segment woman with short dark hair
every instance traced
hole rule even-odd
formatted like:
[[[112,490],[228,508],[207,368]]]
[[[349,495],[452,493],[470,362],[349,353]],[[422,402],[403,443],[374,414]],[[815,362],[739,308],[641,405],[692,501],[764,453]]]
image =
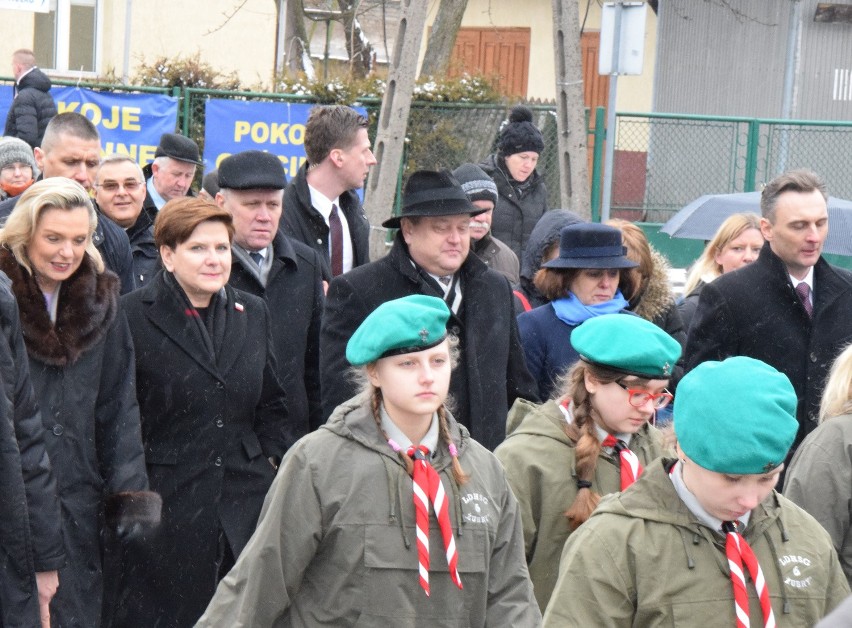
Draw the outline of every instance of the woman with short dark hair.
[[[270,316],[263,300],[227,286],[231,265],[232,217],[227,211],[203,199],[188,197],[170,200],[159,212],[154,225],[154,235],[164,269],[146,285],[123,298],[136,351],[137,394],[142,420],[142,436],[150,484],[163,495],[163,521],[158,531],[130,544],[114,626],[194,626],[214,592],[218,581],[232,565],[253,532],[265,496],[284,450],[283,429],[286,418],[283,393],[275,372],[275,360],[271,349]]]

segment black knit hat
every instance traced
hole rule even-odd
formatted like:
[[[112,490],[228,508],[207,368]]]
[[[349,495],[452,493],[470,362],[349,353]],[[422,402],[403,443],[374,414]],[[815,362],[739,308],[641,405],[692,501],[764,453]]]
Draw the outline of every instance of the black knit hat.
[[[200,159],[198,146],[195,141],[187,137],[174,133],[163,133],[155,152],[155,157],[168,157],[177,160],[203,166],[203,162]]]
[[[234,154],[221,161],[218,170],[218,183],[220,188],[237,190],[258,189],[284,189],[288,183],[282,163],[278,157],[270,153],[257,150],[250,150]]]
[[[419,216],[434,217],[466,214],[471,216],[481,214],[484,210],[472,205],[457,179],[447,170],[435,171],[421,170],[411,174],[403,191],[403,201],[402,214],[385,220],[382,225],[387,228],[399,228],[401,218]]]
[[[465,163],[454,170],[452,174],[458,179],[469,200],[472,202],[481,200],[490,201],[496,205],[498,198],[498,192],[495,182],[478,166],[471,163]]]
[[[533,124],[533,113],[529,108],[523,105],[517,105],[511,111],[508,122],[502,129],[498,146],[499,153],[505,157],[514,154],[524,152],[533,152],[541,154],[544,148],[544,142],[541,132]]]

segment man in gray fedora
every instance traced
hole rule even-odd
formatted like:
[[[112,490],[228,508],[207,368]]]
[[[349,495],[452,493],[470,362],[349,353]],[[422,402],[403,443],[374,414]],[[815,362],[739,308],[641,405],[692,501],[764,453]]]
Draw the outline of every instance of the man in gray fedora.
[[[456,178],[449,172],[418,171],[411,175],[404,188],[402,215],[385,220],[382,226],[399,229],[391,251],[382,259],[354,269],[331,281],[323,315],[320,344],[323,408],[325,416],[357,392],[355,385],[347,378],[346,343],[365,317],[383,302],[414,294],[423,294],[443,298],[452,312],[447,329],[459,339],[460,360],[452,375],[450,392],[455,402],[454,416],[469,429],[473,438],[492,450],[504,439],[507,410],[517,397],[537,401],[536,386],[526,367],[514,314],[511,288],[506,278],[488,267],[470,251],[470,218],[484,211],[472,204]]]

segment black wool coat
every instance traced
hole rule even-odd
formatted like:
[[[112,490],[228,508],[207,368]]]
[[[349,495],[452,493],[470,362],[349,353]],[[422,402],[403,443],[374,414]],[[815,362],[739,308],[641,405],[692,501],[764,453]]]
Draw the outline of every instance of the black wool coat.
[[[282,457],[285,447],[280,427],[286,420],[283,391],[278,380],[272,347],[270,314],[263,300],[226,286],[218,297],[224,322],[221,344],[214,359],[193,310],[185,305],[172,274],[163,270],[141,288],[123,297],[136,354],[136,393],[142,418],[142,436],[150,485],[163,499],[162,521],[155,533],[144,535],[128,547],[121,592],[116,607],[113,626],[193,626],[216,591],[221,531],[235,557],[239,555],[253,531],[266,493],[276,472],[268,457]]]
[[[22,464],[13,423],[13,406],[7,396],[0,396],[0,494],[2,498],[0,502],[0,625],[5,627],[30,628],[39,625],[39,609],[33,557],[33,540],[30,534],[27,493],[22,474]],[[0,342],[0,353],[4,362],[9,353],[8,346]],[[1,383],[5,387],[5,368]],[[56,514],[58,524],[58,508]]]
[[[50,79],[40,69],[35,68],[20,79],[15,88],[16,94],[8,112],[3,135],[16,137],[26,142],[33,148],[40,147],[48,122],[57,114],[57,107],[49,91],[52,86]]]
[[[450,393],[454,400],[453,415],[469,429],[473,438],[492,451],[505,437],[505,426],[508,409],[518,397],[538,401],[536,384],[527,369],[513,309],[513,298],[509,284],[505,277],[488,267],[471,252],[459,271],[463,297],[460,316],[452,315],[447,328],[460,338],[461,360],[451,379]],[[392,250],[382,259],[339,276],[330,283],[323,315],[321,337],[321,369],[324,415],[329,416],[336,406],[353,396],[357,391],[347,372],[351,367],[345,356],[347,342],[357,328],[374,309],[384,302],[414,294],[425,294],[442,298],[443,294],[427,282],[413,265],[402,236],[398,234]]]
[[[738,270],[721,276],[703,287],[696,312],[689,330],[685,355],[687,372],[704,361],[719,360],[732,356],[743,355],[764,361],[787,375],[793,385],[799,400],[797,414],[800,426],[794,447],[817,426],[819,404],[828,372],[836,356],[852,339],[852,272],[831,266],[821,258],[814,267],[814,304],[813,319],[809,318],[793,287],[785,265],[766,243],[756,261]],[[724,391],[708,391],[708,394],[724,394]]]
[[[284,194],[284,209],[279,227],[282,232],[314,249],[319,255],[323,263],[323,279],[328,281],[332,279],[329,250],[329,227],[320,213],[313,208],[306,175],[308,165],[306,161],[295,176],[289,183]],[[353,248],[353,267],[361,266],[369,262],[369,238],[370,226],[362,208],[360,199],[353,189],[340,194],[339,206],[347,221]]]
[[[46,449],[46,440],[49,434],[44,428],[30,377],[29,361],[22,334],[18,306],[8,277],[0,271],[0,331],[5,342],[0,342],[0,378],[6,391],[6,397],[12,403],[14,425],[27,497],[28,515],[33,543],[33,554],[36,572],[57,570],[65,564],[65,554],[62,539],[62,522],[55,478]]]
[[[287,423],[285,427],[286,444],[288,448],[298,439],[319,427],[323,423],[319,371],[319,334],[324,295],[322,284],[322,262],[314,250],[279,232],[273,241],[273,261],[264,286],[255,272],[246,265],[256,266],[254,262],[234,255],[229,284],[239,290],[264,298],[270,311],[275,354],[278,362],[278,374],[285,391],[287,400]]]
[[[98,274],[86,255],[77,271],[60,286],[56,323],[51,323],[42,293],[33,277],[20,265],[7,249],[0,250],[0,269],[9,276],[18,305],[33,387],[40,407],[49,458],[55,474],[62,514],[62,535],[68,564],[59,570],[60,587],[50,606],[53,625],[91,627],[100,626],[103,585],[103,537],[120,522],[111,515],[123,512],[131,502],[151,507],[137,511],[140,522],[159,516],[157,497],[148,491],[137,404],[134,395],[134,366],[133,349],[125,317],[118,305],[118,278],[109,271]]]

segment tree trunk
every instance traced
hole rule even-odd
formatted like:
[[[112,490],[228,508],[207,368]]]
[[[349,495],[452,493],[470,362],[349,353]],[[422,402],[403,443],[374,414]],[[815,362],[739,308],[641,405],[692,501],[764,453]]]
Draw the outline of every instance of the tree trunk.
[[[284,46],[283,54],[286,64],[286,68],[289,74],[293,75],[303,72],[310,78],[314,78],[314,70],[309,51],[309,44],[304,19],[304,10],[302,0],[288,0],[285,4],[286,10],[284,19],[286,24],[283,44]]]
[[[378,163],[373,168],[368,179],[365,195],[364,207],[371,225],[370,248],[370,260],[377,260],[387,252],[385,244],[386,230],[380,227],[382,221],[390,217],[394,203],[410,109],[423,31],[426,22],[427,4],[426,0],[413,0],[403,7],[397,26],[397,33],[385,92],[382,100],[374,151]]]
[[[350,76],[362,78],[368,75],[372,69],[373,48],[366,36],[361,29],[356,12],[360,0],[337,0],[339,8],[342,14],[342,22],[344,29],[347,51],[350,61]]]
[[[561,206],[575,212],[586,219],[591,218],[587,139],[585,117],[581,49],[579,25],[579,10],[577,1],[552,0],[554,27],[554,43],[556,78],[558,148]]]
[[[444,76],[447,71],[458,32],[469,0],[441,0],[428,42],[421,70],[421,76]]]

